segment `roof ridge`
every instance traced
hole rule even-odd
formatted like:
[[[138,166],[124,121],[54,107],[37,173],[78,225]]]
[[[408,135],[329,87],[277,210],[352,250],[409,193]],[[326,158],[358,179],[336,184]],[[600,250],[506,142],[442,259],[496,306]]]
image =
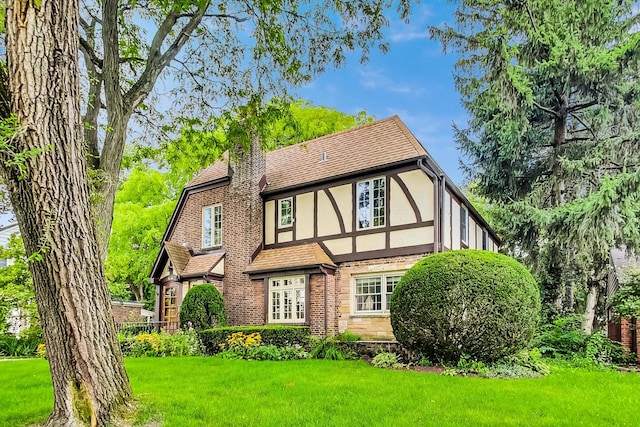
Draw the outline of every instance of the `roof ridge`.
[[[391,117],[394,122],[405,135],[409,141],[413,146],[419,154],[426,155],[427,153],[426,149],[422,145],[411,131],[406,125],[398,116],[399,115],[395,115]]]

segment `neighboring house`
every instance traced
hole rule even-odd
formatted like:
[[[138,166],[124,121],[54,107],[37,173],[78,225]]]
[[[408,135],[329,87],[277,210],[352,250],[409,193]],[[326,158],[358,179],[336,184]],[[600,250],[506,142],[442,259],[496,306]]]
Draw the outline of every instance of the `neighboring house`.
[[[637,329],[640,328],[640,319],[630,318],[615,319],[610,308],[610,304],[614,294],[619,289],[622,284],[626,283],[626,275],[629,268],[640,268],[640,256],[635,256],[627,254],[626,247],[612,249],[610,262],[612,267],[609,272],[606,292],[607,312],[607,336],[612,340],[622,343],[623,347],[632,353],[636,353],[640,362],[640,336]]]
[[[19,235],[20,232],[18,224],[11,224],[11,225],[0,227],[0,246],[7,248],[6,247],[12,235],[17,234]],[[2,258],[4,259],[0,259],[0,268],[9,266],[13,264],[13,259],[8,259]]]
[[[204,170],[185,186],[164,237],[161,250],[151,273],[151,281],[157,285],[156,312],[159,321],[177,321],[181,301],[192,286],[205,282],[214,283],[223,295],[230,324],[273,324],[309,325],[314,335],[333,334],[347,330],[368,337],[393,338],[389,317],[389,296],[405,271],[426,255],[449,249],[474,248],[497,251],[499,239],[398,117],[390,118],[263,154],[255,143],[249,153],[237,153],[230,161],[220,160]]]

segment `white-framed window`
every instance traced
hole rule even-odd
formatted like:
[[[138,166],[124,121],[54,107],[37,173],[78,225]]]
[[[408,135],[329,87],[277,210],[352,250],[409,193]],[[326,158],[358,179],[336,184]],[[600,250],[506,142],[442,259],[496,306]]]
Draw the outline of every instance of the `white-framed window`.
[[[488,248],[488,235],[487,231],[483,229],[482,232],[482,248],[483,250],[487,250]]]
[[[386,224],[386,177],[379,177],[368,180],[357,182],[358,224],[358,229],[364,229],[374,227],[380,227]]]
[[[468,222],[468,210],[464,205],[460,205],[460,231],[461,241],[466,244],[468,244],[468,237],[469,233]]]
[[[218,246],[222,245],[222,204],[210,206],[203,208],[202,221],[202,247],[205,248]]]
[[[283,228],[291,226],[293,222],[293,197],[278,200],[278,224],[279,228]]]
[[[358,314],[379,313],[389,313],[389,303],[390,297],[403,274],[402,272],[394,272],[385,274],[361,276],[355,277],[354,306],[354,312]]]
[[[269,297],[268,301],[269,319],[269,323],[304,323],[306,320],[306,300],[305,295],[306,291],[305,280],[305,276],[292,276],[288,277],[270,278],[268,288]]]

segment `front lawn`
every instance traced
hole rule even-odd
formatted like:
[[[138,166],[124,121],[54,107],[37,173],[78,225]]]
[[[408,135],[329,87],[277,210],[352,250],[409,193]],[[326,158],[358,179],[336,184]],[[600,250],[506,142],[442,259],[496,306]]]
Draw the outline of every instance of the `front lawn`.
[[[283,362],[265,362],[234,360],[206,357],[150,358],[127,359],[126,364],[134,391],[141,404],[142,417],[161,419],[164,426],[211,426],[284,425],[351,426],[480,425],[617,426],[635,426],[640,416],[640,375],[603,371],[593,372],[555,367],[551,376],[540,379],[503,380],[454,377],[406,371],[391,371],[374,368],[361,361],[304,360]],[[0,362],[0,426],[17,426],[40,422],[45,419],[52,406],[52,395],[47,362],[42,360]]]

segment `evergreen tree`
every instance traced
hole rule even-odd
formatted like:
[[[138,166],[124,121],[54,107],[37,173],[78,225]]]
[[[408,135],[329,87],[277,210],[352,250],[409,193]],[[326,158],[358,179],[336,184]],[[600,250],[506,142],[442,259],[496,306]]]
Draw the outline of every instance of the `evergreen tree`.
[[[622,242],[634,247],[638,241],[640,164],[638,128],[638,15],[631,0],[463,0],[457,10],[455,27],[430,28],[431,36],[442,41],[444,48],[456,50],[461,57],[456,64],[456,84],[471,118],[466,128],[455,128],[457,143],[473,162],[465,169],[472,181],[477,182],[480,193],[499,205],[507,234],[503,237],[508,248],[524,256],[537,273],[547,305],[567,313],[583,309],[586,315],[585,329],[590,332],[596,303],[606,277],[609,249]]]

